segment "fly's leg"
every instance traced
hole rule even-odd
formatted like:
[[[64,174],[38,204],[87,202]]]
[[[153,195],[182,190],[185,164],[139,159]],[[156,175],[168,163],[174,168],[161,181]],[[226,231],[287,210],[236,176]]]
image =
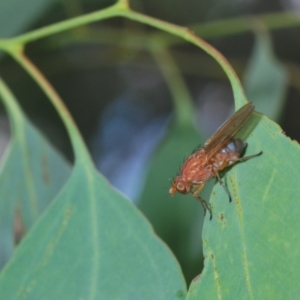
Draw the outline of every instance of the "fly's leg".
[[[199,194],[203,188],[205,184],[204,182],[203,182],[199,184],[197,188],[193,193],[193,197],[200,201],[202,205],[204,211],[204,215],[205,215],[207,210],[209,211],[210,215],[210,221],[212,218],[212,211],[210,206],[204,199],[199,196]]]
[[[220,176],[217,170],[213,170],[213,172],[217,178],[218,181],[222,187],[223,187],[229,198],[229,202],[233,201],[231,195],[229,191],[220,177]],[[253,155],[248,156],[235,159],[234,162],[239,162],[248,160],[256,157],[261,155],[263,153],[262,151],[258,153]]]
[[[248,160],[256,157],[261,155],[262,153],[263,155],[263,151],[260,151],[259,153],[244,157],[238,158],[234,161],[237,162],[239,162]]]
[[[229,202],[233,201],[232,200],[232,199],[231,195],[229,191],[220,177],[219,173],[215,170],[213,171],[215,175],[216,176],[218,181],[222,187],[223,187],[229,198]]]

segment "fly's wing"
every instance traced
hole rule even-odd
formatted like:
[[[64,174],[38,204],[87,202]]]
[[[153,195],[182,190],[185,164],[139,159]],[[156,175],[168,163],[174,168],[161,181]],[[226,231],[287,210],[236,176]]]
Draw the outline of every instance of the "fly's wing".
[[[216,153],[221,150],[240,129],[241,127],[245,125],[254,111],[254,106],[251,102],[242,107],[230,118],[222,125],[219,128],[212,136],[212,137],[208,139],[204,145],[204,149],[207,153],[208,157],[212,157]]]

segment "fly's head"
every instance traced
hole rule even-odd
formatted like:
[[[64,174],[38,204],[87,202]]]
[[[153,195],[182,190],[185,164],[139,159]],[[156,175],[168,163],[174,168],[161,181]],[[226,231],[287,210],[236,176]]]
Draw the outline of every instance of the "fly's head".
[[[186,194],[190,192],[191,191],[191,187],[189,183],[184,179],[180,176],[177,176],[173,181],[172,185],[169,191],[169,194],[170,192],[171,196],[174,196],[176,192],[178,192],[182,194]]]

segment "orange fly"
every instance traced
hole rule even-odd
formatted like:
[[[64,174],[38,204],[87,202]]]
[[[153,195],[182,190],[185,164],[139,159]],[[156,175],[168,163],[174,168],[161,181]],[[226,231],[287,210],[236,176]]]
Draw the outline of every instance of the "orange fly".
[[[230,203],[231,201],[231,196],[229,191],[223,182],[219,174],[220,171],[233,164],[240,161],[244,161],[258,156],[262,154],[262,152],[246,157],[240,157],[248,144],[240,139],[234,139],[235,134],[246,124],[254,111],[254,106],[251,102],[240,108],[240,109],[217,130],[210,139],[207,140],[203,147],[198,149],[186,159],[181,168],[179,175],[175,177],[169,192],[172,196],[177,192],[184,194],[192,193],[194,197],[200,201],[204,209],[204,213],[208,210],[210,214],[210,219],[212,219],[212,212],[210,207],[206,201],[199,196],[199,194],[208,180],[215,177],[228,195]]]

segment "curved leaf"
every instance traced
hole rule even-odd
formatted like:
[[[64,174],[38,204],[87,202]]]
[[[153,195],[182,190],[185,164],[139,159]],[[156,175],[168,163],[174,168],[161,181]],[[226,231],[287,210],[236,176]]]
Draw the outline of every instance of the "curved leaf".
[[[254,102],[257,110],[265,114],[272,119],[277,120],[282,112],[282,108],[284,103],[288,77],[287,71],[282,64],[278,61],[273,52],[271,40],[267,33],[261,33],[256,35],[256,43],[244,77],[246,94],[249,100]]]
[[[233,203],[229,204],[222,188],[218,185],[214,188],[211,201],[213,207],[214,219],[204,224],[203,239],[205,258],[205,267],[201,275],[192,284],[187,299],[219,299],[297,299],[299,294],[299,287],[295,283],[298,279],[298,270],[300,266],[300,240],[297,226],[300,210],[298,203],[300,197],[299,176],[299,168],[300,152],[299,145],[285,136],[278,125],[261,116],[256,116],[252,122],[259,121],[258,125],[248,138],[249,144],[246,155],[264,151],[261,156],[239,164],[233,167],[224,177],[233,197]]]
[[[13,258],[4,270],[0,279],[0,293],[4,299],[128,299],[184,299],[186,287],[178,265],[168,249],[157,239],[148,223],[130,202],[125,199],[109,186],[108,182],[92,168],[78,164],[75,169],[69,181],[61,193],[24,239],[16,250]]]
[[[20,33],[33,24],[33,20],[35,20],[41,16],[47,8],[48,9],[54,3],[49,0],[42,0],[37,2],[34,0],[28,0],[25,2],[21,2],[17,0],[2,0],[0,3],[0,16],[1,22],[0,31],[0,35],[2,38],[6,37],[6,38]]]
[[[12,254],[14,246],[13,227],[13,223],[15,212],[18,209],[25,231],[28,230],[37,219],[64,184],[70,174],[70,166],[60,154],[50,145],[21,112],[16,101],[2,81],[0,81],[0,95],[6,105],[8,112],[11,117],[12,131],[12,135],[10,143],[6,151],[6,156],[3,157],[0,176],[0,266],[3,266]]]

